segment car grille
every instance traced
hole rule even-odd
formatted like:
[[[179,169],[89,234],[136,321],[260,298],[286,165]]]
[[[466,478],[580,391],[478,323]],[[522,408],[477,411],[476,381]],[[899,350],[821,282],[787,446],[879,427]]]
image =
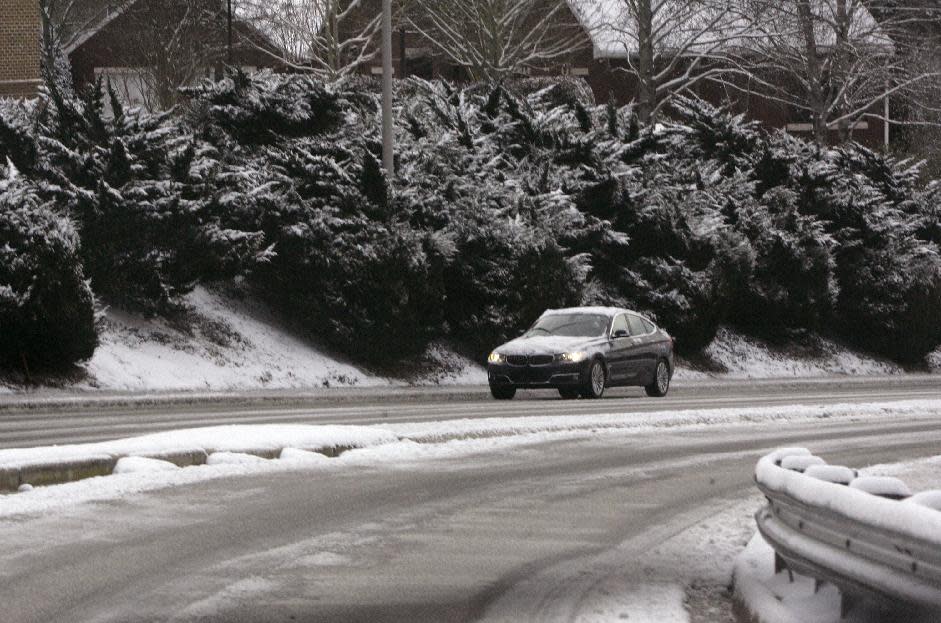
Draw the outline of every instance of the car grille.
[[[534,355],[530,356],[524,355],[509,355],[507,358],[507,362],[511,365],[515,366],[536,365],[547,365],[553,362],[553,355]]]

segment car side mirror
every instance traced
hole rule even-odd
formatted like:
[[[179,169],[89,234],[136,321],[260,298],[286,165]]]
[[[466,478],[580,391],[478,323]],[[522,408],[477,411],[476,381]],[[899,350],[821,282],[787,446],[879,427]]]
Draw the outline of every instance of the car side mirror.
[[[628,331],[624,329],[619,329],[614,332],[613,337],[616,338],[625,338],[630,336],[629,331]]]

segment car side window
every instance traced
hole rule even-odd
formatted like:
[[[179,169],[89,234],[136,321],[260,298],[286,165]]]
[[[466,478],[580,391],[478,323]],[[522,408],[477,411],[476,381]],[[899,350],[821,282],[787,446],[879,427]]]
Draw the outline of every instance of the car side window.
[[[612,337],[615,333],[620,330],[627,331],[630,335],[630,331],[627,318],[625,314],[621,314],[615,318],[612,324],[611,333]]]
[[[656,330],[656,326],[645,318],[640,318],[647,333],[651,333]]]
[[[630,328],[630,332],[632,336],[639,336],[644,335],[649,332],[645,328],[639,317],[632,315],[628,315],[628,321]]]

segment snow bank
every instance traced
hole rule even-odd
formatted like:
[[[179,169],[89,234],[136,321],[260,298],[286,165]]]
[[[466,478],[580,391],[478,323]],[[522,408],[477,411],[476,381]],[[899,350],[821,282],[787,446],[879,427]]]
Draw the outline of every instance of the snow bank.
[[[484,418],[391,424],[384,425],[385,429],[417,441],[432,442],[457,438],[482,437],[573,430],[629,429],[635,431],[680,427],[699,427],[729,424],[755,424],[786,421],[865,417],[891,414],[915,418],[921,417],[934,418],[941,409],[941,400],[913,400],[867,404],[801,405],[712,409],[693,409],[678,411],[658,411],[643,413],[620,413],[562,416],[543,416],[508,418]],[[792,449],[792,454],[798,454],[797,449]]]
[[[745,549],[736,560],[733,572],[736,601],[755,618],[746,615],[745,620],[756,620],[762,623],[837,623],[840,619],[840,596],[836,588],[830,585],[825,585],[815,593],[813,579],[795,575],[793,583],[786,572],[774,574],[774,551],[759,534],[755,534]]]
[[[894,363],[856,353],[830,340],[816,337],[811,347],[776,347],[758,339],[744,336],[726,328],[721,328],[714,340],[704,351],[704,355],[714,366],[726,371],[719,375],[734,378],[758,378],[813,377],[824,375],[877,375],[900,374],[904,371]],[[701,378],[708,375],[692,370],[680,368],[677,378]]]
[[[171,462],[156,459],[136,456],[119,458],[112,474],[142,473],[140,472],[160,472],[173,471],[180,468]]]
[[[379,445],[396,441],[397,437],[389,431],[374,427],[287,425],[240,425],[180,430],[100,443],[33,448],[0,450],[0,469],[14,469],[53,462],[75,461],[101,457],[149,456],[156,457],[193,452],[215,453],[219,452],[240,453],[264,451],[277,453],[286,447],[306,449],[342,448],[355,448]]]

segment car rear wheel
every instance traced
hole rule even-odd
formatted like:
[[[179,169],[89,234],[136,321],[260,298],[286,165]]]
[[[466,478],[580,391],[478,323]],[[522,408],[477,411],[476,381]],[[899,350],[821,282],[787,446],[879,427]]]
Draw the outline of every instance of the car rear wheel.
[[[653,382],[645,387],[646,394],[651,397],[662,397],[666,396],[669,390],[671,380],[670,375],[669,367],[665,361],[662,360],[658,362],[655,372]]]
[[[515,397],[516,389],[514,386],[497,386],[491,385],[490,388],[493,398],[500,400],[511,400]]]
[[[569,400],[578,398],[579,394],[579,390],[572,388],[561,388],[558,390],[560,395],[563,399]]]
[[[604,365],[600,360],[594,360],[591,365],[586,385],[581,389],[580,393],[583,398],[594,399],[601,398],[604,392],[606,381],[606,373]]]

